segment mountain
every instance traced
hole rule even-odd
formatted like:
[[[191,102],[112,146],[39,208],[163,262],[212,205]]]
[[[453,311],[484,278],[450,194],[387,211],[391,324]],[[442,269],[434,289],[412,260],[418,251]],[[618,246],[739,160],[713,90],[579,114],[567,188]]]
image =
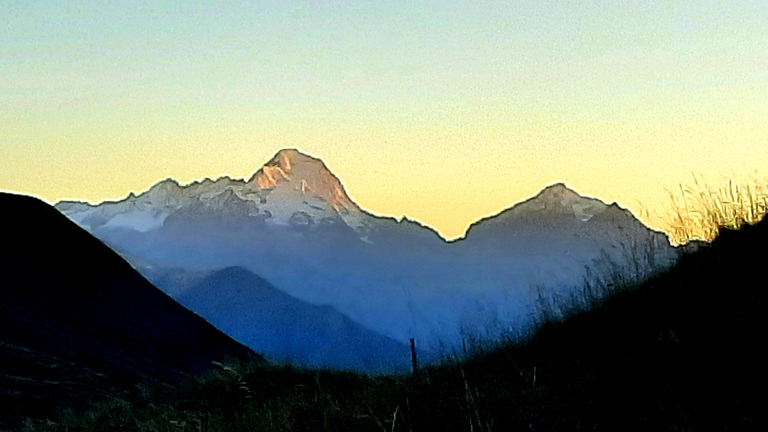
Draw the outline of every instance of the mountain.
[[[4,210],[0,215],[0,407],[0,423],[22,416],[33,410],[48,410],[115,389],[128,389],[138,382],[147,380],[178,385],[194,374],[210,369],[213,362],[231,358],[259,358],[255,354],[180,305],[153,286],[114,252],[45,203],[30,197],[0,193],[0,204]]]
[[[437,233],[411,221],[397,221],[393,218],[376,217],[364,211],[350,199],[338,178],[330,172],[323,162],[293,149],[286,149],[280,151],[247,181],[221,177],[215,180],[207,179],[184,186],[172,179],[165,179],[138,196],[131,194],[124,200],[95,205],[74,201],[62,201],[55,206],[71,219],[92,232],[124,230],[144,233],[191,222],[248,223],[249,229],[268,228],[275,230],[324,231],[336,230],[335,236],[346,234],[356,240],[369,241],[368,237],[377,234],[384,239],[390,235],[393,227],[409,226],[417,228],[411,231],[438,241]]]
[[[231,267],[207,272],[191,272],[180,270],[151,272],[147,275],[153,283],[174,297],[179,303],[202,316],[218,328],[272,360],[318,369],[332,368],[354,370],[372,373],[393,372],[408,372],[412,366],[410,346],[368,330],[330,306],[320,306],[308,304],[282,292],[263,279],[244,268]],[[420,352],[419,358],[428,358],[428,353]]]
[[[663,234],[646,228],[626,209],[583,196],[561,184],[549,186],[533,197],[472,225],[464,239],[446,243],[434,231],[414,221],[374,216],[350,200],[340,182],[320,160],[291,149],[280,151],[248,180],[234,180],[227,177],[181,185],[172,180],[164,180],[143,193],[120,201],[97,204],[62,202],[55,207],[126,257],[140,270],[177,268],[192,271],[207,271],[236,266],[248,269],[286,293],[305,302],[331,306],[367,328],[406,344],[413,337],[420,347],[449,354],[460,349],[465,341],[527,333],[535,321],[541,301],[554,303],[581,295],[585,279],[596,279],[607,286],[609,277],[643,278],[675,261],[677,254]]]
[[[214,180],[208,179],[182,187],[173,179],[163,180],[138,197],[131,195],[123,201],[106,203],[96,206],[75,202],[62,202],[56,206],[78,223],[94,230],[101,228],[123,228],[144,232],[160,228],[172,213],[177,219],[184,219],[185,214],[192,216],[202,213],[211,213],[207,216],[227,219],[248,218],[254,224],[265,223],[278,226],[298,226],[333,223],[346,216],[351,221],[362,212],[349,198],[337,178],[327,169],[322,161],[290,149],[279,152],[247,181],[224,177]]]

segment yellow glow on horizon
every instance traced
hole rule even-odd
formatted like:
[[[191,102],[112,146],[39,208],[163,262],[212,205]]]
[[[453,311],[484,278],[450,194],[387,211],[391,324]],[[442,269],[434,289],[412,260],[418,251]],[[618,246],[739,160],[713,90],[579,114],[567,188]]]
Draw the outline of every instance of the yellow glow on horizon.
[[[211,176],[249,177],[280,149],[294,147],[324,160],[359,205],[377,214],[411,217],[437,229],[446,239],[461,236],[469,223],[502,210],[555,182],[564,182],[582,194],[621,204],[656,228],[663,228],[666,190],[690,182],[692,173],[708,178],[765,179],[768,175],[768,103],[766,4],[735,0],[726,9],[716,2],[594,2],[586,4],[524,0],[516,2],[357,2],[348,4],[269,2],[255,4],[111,5],[95,9],[75,0],[62,3],[19,2],[8,6],[0,18],[6,28],[0,50],[0,190],[31,194],[52,202],[69,198],[96,202],[142,192],[161,179],[172,177],[183,183]]]
[[[447,239],[461,237],[469,224],[531,196],[549,184],[562,181],[583,195],[597,197],[627,207],[655,228],[664,228],[663,210],[669,203],[665,190],[690,182],[692,173],[711,178],[746,178],[762,176],[761,167],[768,166],[768,126],[753,119],[733,119],[720,121],[658,122],[651,123],[571,122],[477,129],[437,126],[391,128],[384,125],[344,129],[315,125],[302,127],[263,129],[255,132],[245,128],[223,128],[215,133],[136,138],[137,146],[101,148],[96,144],[78,152],[72,142],[60,141],[59,151],[44,156],[30,151],[19,151],[20,162],[3,171],[3,189],[28,192],[53,202],[63,199],[81,199],[93,202],[124,197],[130,192],[140,193],[163,178],[172,177],[184,183],[208,177],[228,175],[234,178],[248,178],[281,148],[294,147],[324,160],[345,186],[354,201],[375,214],[410,217],[436,229]],[[82,143],[87,137],[73,136],[72,141]]]

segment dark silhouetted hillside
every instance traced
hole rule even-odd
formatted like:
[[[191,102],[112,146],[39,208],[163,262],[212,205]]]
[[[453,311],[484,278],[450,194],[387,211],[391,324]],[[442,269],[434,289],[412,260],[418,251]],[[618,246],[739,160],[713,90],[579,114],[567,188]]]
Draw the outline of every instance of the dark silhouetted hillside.
[[[753,430],[761,416],[763,353],[766,280],[763,269],[768,255],[768,219],[754,225],[748,225],[739,230],[724,230],[714,242],[685,257],[672,269],[637,288],[628,288],[612,296],[593,310],[576,314],[561,322],[544,324],[529,343],[483,354],[458,367],[465,371],[468,382],[479,396],[477,404],[481,419],[492,420],[496,429],[525,428],[530,425],[539,430]],[[427,418],[425,422],[449,423],[460,419]],[[443,390],[431,390],[440,395]]]
[[[260,277],[242,267],[232,267],[200,274],[197,281],[191,276],[175,278],[189,280],[187,284],[161,278],[150,278],[162,290],[175,289],[182,292],[174,298],[181,304],[203,317],[223,331],[274,361],[284,362],[309,368],[351,370],[368,373],[407,372],[411,366],[411,355],[409,346],[369,330],[331,307],[310,304],[282,292]],[[420,356],[426,359],[428,354],[420,351]]]
[[[131,387],[139,380],[175,384],[185,381],[190,374],[198,374],[213,367],[211,362],[231,357],[245,359],[256,355],[181,306],[150,284],[119,256],[50,206],[34,198],[2,193],[0,197],[0,371],[0,424],[97,395]]]
[[[596,300],[594,309],[544,324],[527,343],[511,343],[473,354],[468,360],[422,369],[414,376],[365,377],[361,375],[308,371],[248,364],[202,376],[195,385],[182,389],[172,397],[151,395],[93,406],[86,411],[59,420],[49,429],[58,431],[88,429],[99,419],[114,429],[122,424],[112,414],[116,405],[137,430],[150,428],[160,420],[186,424],[177,430],[192,430],[443,431],[640,431],[761,430],[764,356],[762,352],[766,281],[763,269],[768,241],[768,220],[736,231],[724,230],[712,244],[701,245],[671,269],[639,286],[618,287],[616,292],[604,300]]]

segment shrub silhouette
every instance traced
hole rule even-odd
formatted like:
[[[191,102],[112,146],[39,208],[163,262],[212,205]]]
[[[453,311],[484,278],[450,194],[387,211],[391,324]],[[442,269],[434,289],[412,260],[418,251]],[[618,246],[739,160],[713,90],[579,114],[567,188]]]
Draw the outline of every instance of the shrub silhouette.
[[[667,231],[673,243],[680,244],[695,240],[712,241],[722,228],[738,228],[745,224],[753,224],[761,220],[768,210],[768,181],[752,181],[745,184],[740,184],[731,180],[716,188],[700,177],[694,177],[693,186],[680,186],[677,192],[667,191],[671,202],[670,220],[668,224]]]

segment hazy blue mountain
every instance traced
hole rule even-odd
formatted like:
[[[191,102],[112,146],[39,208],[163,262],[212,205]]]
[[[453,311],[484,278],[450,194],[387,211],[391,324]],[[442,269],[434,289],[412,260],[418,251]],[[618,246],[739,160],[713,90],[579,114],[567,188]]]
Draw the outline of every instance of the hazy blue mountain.
[[[204,317],[219,329],[272,360],[315,368],[328,368],[354,370],[374,373],[389,372],[407,372],[411,367],[410,346],[368,330],[330,306],[311,305],[284,293],[253,273],[240,266],[205,272],[192,272],[180,270],[151,271],[146,274],[154,284],[171,295],[184,306]],[[428,359],[428,354],[419,351],[419,358]]]
[[[567,298],[581,291],[584,280],[618,269],[638,279],[647,276],[654,268],[668,266],[677,256],[664,234],[650,230],[620,206],[580,195],[561,184],[551,185],[532,198],[472,225],[464,239],[447,243],[432,230],[413,221],[373,216],[350,200],[340,182],[320,160],[293,150],[282,150],[246,181],[225,177],[184,185],[166,179],[139,195],[96,205],[74,202],[60,202],[56,208],[113,247],[124,252],[135,265],[203,271],[235,266],[247,268],[283,291],[305,302],[331,306],[366,327],[404,343],[414,336],[422,347],[445,352],[456,350],[467,337],[494,337],[503,332],[524,333],[530,328],[542,298]]]

